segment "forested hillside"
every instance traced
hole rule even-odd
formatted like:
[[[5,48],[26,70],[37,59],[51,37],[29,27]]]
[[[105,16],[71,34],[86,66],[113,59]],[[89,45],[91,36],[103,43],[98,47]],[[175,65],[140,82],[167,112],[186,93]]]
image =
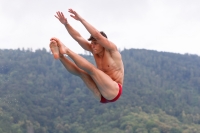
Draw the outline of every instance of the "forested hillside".
[[[17,49],[19,50],[0,50],[0,133],[106,133],[196,133],[200,133],[200,57],[196,55],[184,54],[186,55],[164,52],[159,52],[150,50],[136,49],[125,49],[121,52],[123,59],[125,70],[125,76],[123,88],[123,93],[120,99],[116,103],[102,104],[98,102],[79,78],[69,74],[58,60],[54,60],[50,52],[44,49],[34,51]],[[90,61],[94,63],[93,57],[88,55],[82,55]]]

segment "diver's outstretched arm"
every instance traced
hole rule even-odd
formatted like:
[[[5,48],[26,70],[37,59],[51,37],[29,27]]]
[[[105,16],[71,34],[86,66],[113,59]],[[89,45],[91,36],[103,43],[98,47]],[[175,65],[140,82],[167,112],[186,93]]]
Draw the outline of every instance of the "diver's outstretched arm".
[[[105,48],[109,50],[117,50],[117,49],[116,45],[108,40],[108,39],[101,35],[101,33],[94,27],[90,24],[84,19],[75,11],[73,9],[69,9],[69,11],[71,14],[70,16],[76,20],[80,21],[92,36],[94,38],[98,41],[97,42]]]
[[[61,12],[59,11],[55,13],[58,14],[54,16],[66,27],[66,28],[68,32],[74,40],[75,40],[79,43],[82,48],[86,50],[91,51],[91,46],[90,48],[89,42],[82,37],[79,32],[78,32],[68,23],[67,18],[65,18],[64,14]]]

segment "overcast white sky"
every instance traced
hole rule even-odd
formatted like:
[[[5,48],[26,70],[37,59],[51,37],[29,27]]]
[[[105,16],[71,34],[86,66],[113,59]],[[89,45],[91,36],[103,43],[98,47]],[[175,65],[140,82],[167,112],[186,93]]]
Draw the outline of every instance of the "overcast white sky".
[[[0,0],[0,49],[32,48],[33,50],[38,49],[45,48],[49,51],[49,39],[54,36],[60,38],[63,43],[69,47],[69,48],[77,53],[84,53],[84,51],[68,34],[64,27],[54,16],[57,11],[62,11],[68,19],[69,23],[86,39],[90,36],[89,34],[80,23],[69,16],[68,9],[71,8],[75,10],[90,23],[99,30],[103,30],[107,34],[109,39],[117,45],[120,49],[139,48],[177,53],[187,53],[200,55],[200,49],[198,46],[200,43],[200,0],[97,0],[29,0]]]

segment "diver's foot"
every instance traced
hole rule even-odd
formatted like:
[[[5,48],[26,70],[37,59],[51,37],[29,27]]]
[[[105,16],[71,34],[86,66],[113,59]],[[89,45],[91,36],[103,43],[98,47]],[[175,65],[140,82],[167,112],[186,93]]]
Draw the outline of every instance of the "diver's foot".
[[[52,53],[55,59],[59,59],[60,54],[59,53],[59,49],[56,41],[55,40],[51,40],[50,44],[49,45]]]
[[[60,40],[56,38],[52,38],[51,40],[53,40],[57,42],[57,45],[59,49],[60,54],[68,54],[69,50],[70,49],[66,47]]]

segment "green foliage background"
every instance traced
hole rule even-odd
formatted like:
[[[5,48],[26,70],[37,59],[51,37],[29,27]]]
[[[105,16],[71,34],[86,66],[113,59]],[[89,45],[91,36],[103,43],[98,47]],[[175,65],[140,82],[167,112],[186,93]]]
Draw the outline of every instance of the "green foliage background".
[[[200,133],[200,127],[200,57],[196,55],[184,54],[179,54],[140,49],[125,49],[121,52],[125,68],[125,78],[123,88],[123,93],[120,99],[116,103],[102,104],[98,102],[79,78],[69,74],[58,60],[54,60],[51,54],[45,49],[33,51],[29,50],[19,50],[0,50],[0,133],[91,133],[101,133],[105,132],[112,133]],[[88,55],[81,55],[91,62],[94,63],[93,57]]]

